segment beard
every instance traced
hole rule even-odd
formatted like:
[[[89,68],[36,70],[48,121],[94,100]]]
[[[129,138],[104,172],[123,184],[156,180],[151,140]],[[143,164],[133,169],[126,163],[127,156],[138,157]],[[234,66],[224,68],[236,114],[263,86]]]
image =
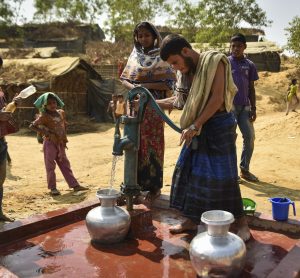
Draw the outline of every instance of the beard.
[[[188,69],[187,73],[185,73],[189,75],[193,75],[195,74],[197,65],[196,65],[191,57],[186,57],[182,56],[184,60],[184,62],[186,66]]]

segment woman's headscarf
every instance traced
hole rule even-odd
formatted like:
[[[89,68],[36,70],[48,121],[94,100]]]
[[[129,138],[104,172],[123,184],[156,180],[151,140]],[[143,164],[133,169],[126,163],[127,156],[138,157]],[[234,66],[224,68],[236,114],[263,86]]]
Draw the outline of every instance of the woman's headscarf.
[[[34,103],[35,107],[41,112],[45,112],[46,107],[48,98],[50,95],[55,98],[57,102],[57,106],[60,108],[63,108],[64,104],[64,102],[55,94],[51,92],[49,92],[42,94]]]
[[[148,22],[144,21],[146,22],[142,22],[136,25],[133,34],[133,39],[134,45],[138,52],[143,53],[143,49],[141,45],[138,41],[138,33],[139,29],[143,28],[146,29],[153,35],[154,39],[154,46],[152,50],[150,51],[151,53],[159,51],[159,48],[161,44],[162,39],[160,34],[156,28],[152,23]]]
[[[134,41],[134,48],[122,73],[119,79],[123,79],[135,84],[143,83],[160,82],[164,81],[168,84],[173,83],[176,79],[175,74],[169,64],[163,61],[160,57],[159,52],[159,48],[162,40],[160,35],[158,31],[154,26],[154,25],[148,22],[142,22],[136,25],[133,35]],[[149,53],[144,53],[143,49],[138,41],[137,36],[139,28],[144,28],[150,31],[154,38],[154,44],[153,49],[148,52]]]

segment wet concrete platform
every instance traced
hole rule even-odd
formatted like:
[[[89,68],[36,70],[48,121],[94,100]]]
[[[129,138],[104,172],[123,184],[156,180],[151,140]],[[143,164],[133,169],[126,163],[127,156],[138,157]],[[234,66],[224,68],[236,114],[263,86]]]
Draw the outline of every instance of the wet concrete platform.
[[[115,277],[148,277],[178,277],[195,278],[196,274],[191,265],[188,252],[189,244],[196,233],[184,233],[176,235],[171,235],[168,230],[169,226],[180,222],[180,217],[175,211],[155,208],[151,211],[140,207],[136,211],[134,224],[128,238],[122,243],[107,246],[91,244],[89,235],[84,220],[78,220],[79,212],[73,223],[58,226],[44,231],[32,230],[32,235],[21,238],[21,233],[18,240],[8,241],[0,245],[0,270],[0,277]],[[247,261],[241,277],[295,277],[300,269],[299,250],[297,243],[300,237],[291,236],[264,230],[251,229],[252,237],[247,244]],[[288,258],[291,253],[295,254]]]

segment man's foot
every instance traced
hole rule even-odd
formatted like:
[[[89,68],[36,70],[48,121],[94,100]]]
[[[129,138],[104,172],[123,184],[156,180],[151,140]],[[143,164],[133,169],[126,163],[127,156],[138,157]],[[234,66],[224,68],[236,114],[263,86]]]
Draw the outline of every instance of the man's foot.
[[[52,189],[51,188],[50,195],[55,196],[61,195],[60,191],[59,191],[55,188],[56,189]]]
[[[80,191],[84,191],[89,190],[89,188],[79,185],[73,188],[74,192]]]
[[[169,228],[170,233],[175,234],[181,233],[187,231],[193,231],[197,230],[197,224],[190,219],[186,219],[185,221],[180,224],[174,225],[173,226]]]
[[[248,181],[253,182],[258,182],[259,180],[255,175],[248,171],[242,170],[241,171],[241,178],[242,178]]]
[[[13,222],[14,220],[14,219],[9,217],[2,213],[0,213],[0,221],[9,222]]]
[[[250,230],[248,226],[247,224],[247,226],[243,226],[238,230],[237,235],[245,242],[246,242],[250,239],[251,235]]]

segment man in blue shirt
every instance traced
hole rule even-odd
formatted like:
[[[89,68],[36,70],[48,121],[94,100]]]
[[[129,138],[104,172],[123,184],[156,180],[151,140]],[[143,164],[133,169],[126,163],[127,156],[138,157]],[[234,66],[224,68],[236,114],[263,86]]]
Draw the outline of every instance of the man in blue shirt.
[[[247,48],[245,36],[239,33],[232,36],[230,43],[231,55],[228,57],[231,64],[233,78],[238,90],[233,102],[233,111],[237,120],[238,125],[243,137],[243,148],[241,156],[240,168],[241,172],[241,177],[246,180],[253,182],[258,182],[258,178],[249,171],[250,163],[254,148],[255,133],[253,123],[256,119],[256,99],[254,81],[259,79],[256,68],[253,62],[244,57],[244,50]]]

